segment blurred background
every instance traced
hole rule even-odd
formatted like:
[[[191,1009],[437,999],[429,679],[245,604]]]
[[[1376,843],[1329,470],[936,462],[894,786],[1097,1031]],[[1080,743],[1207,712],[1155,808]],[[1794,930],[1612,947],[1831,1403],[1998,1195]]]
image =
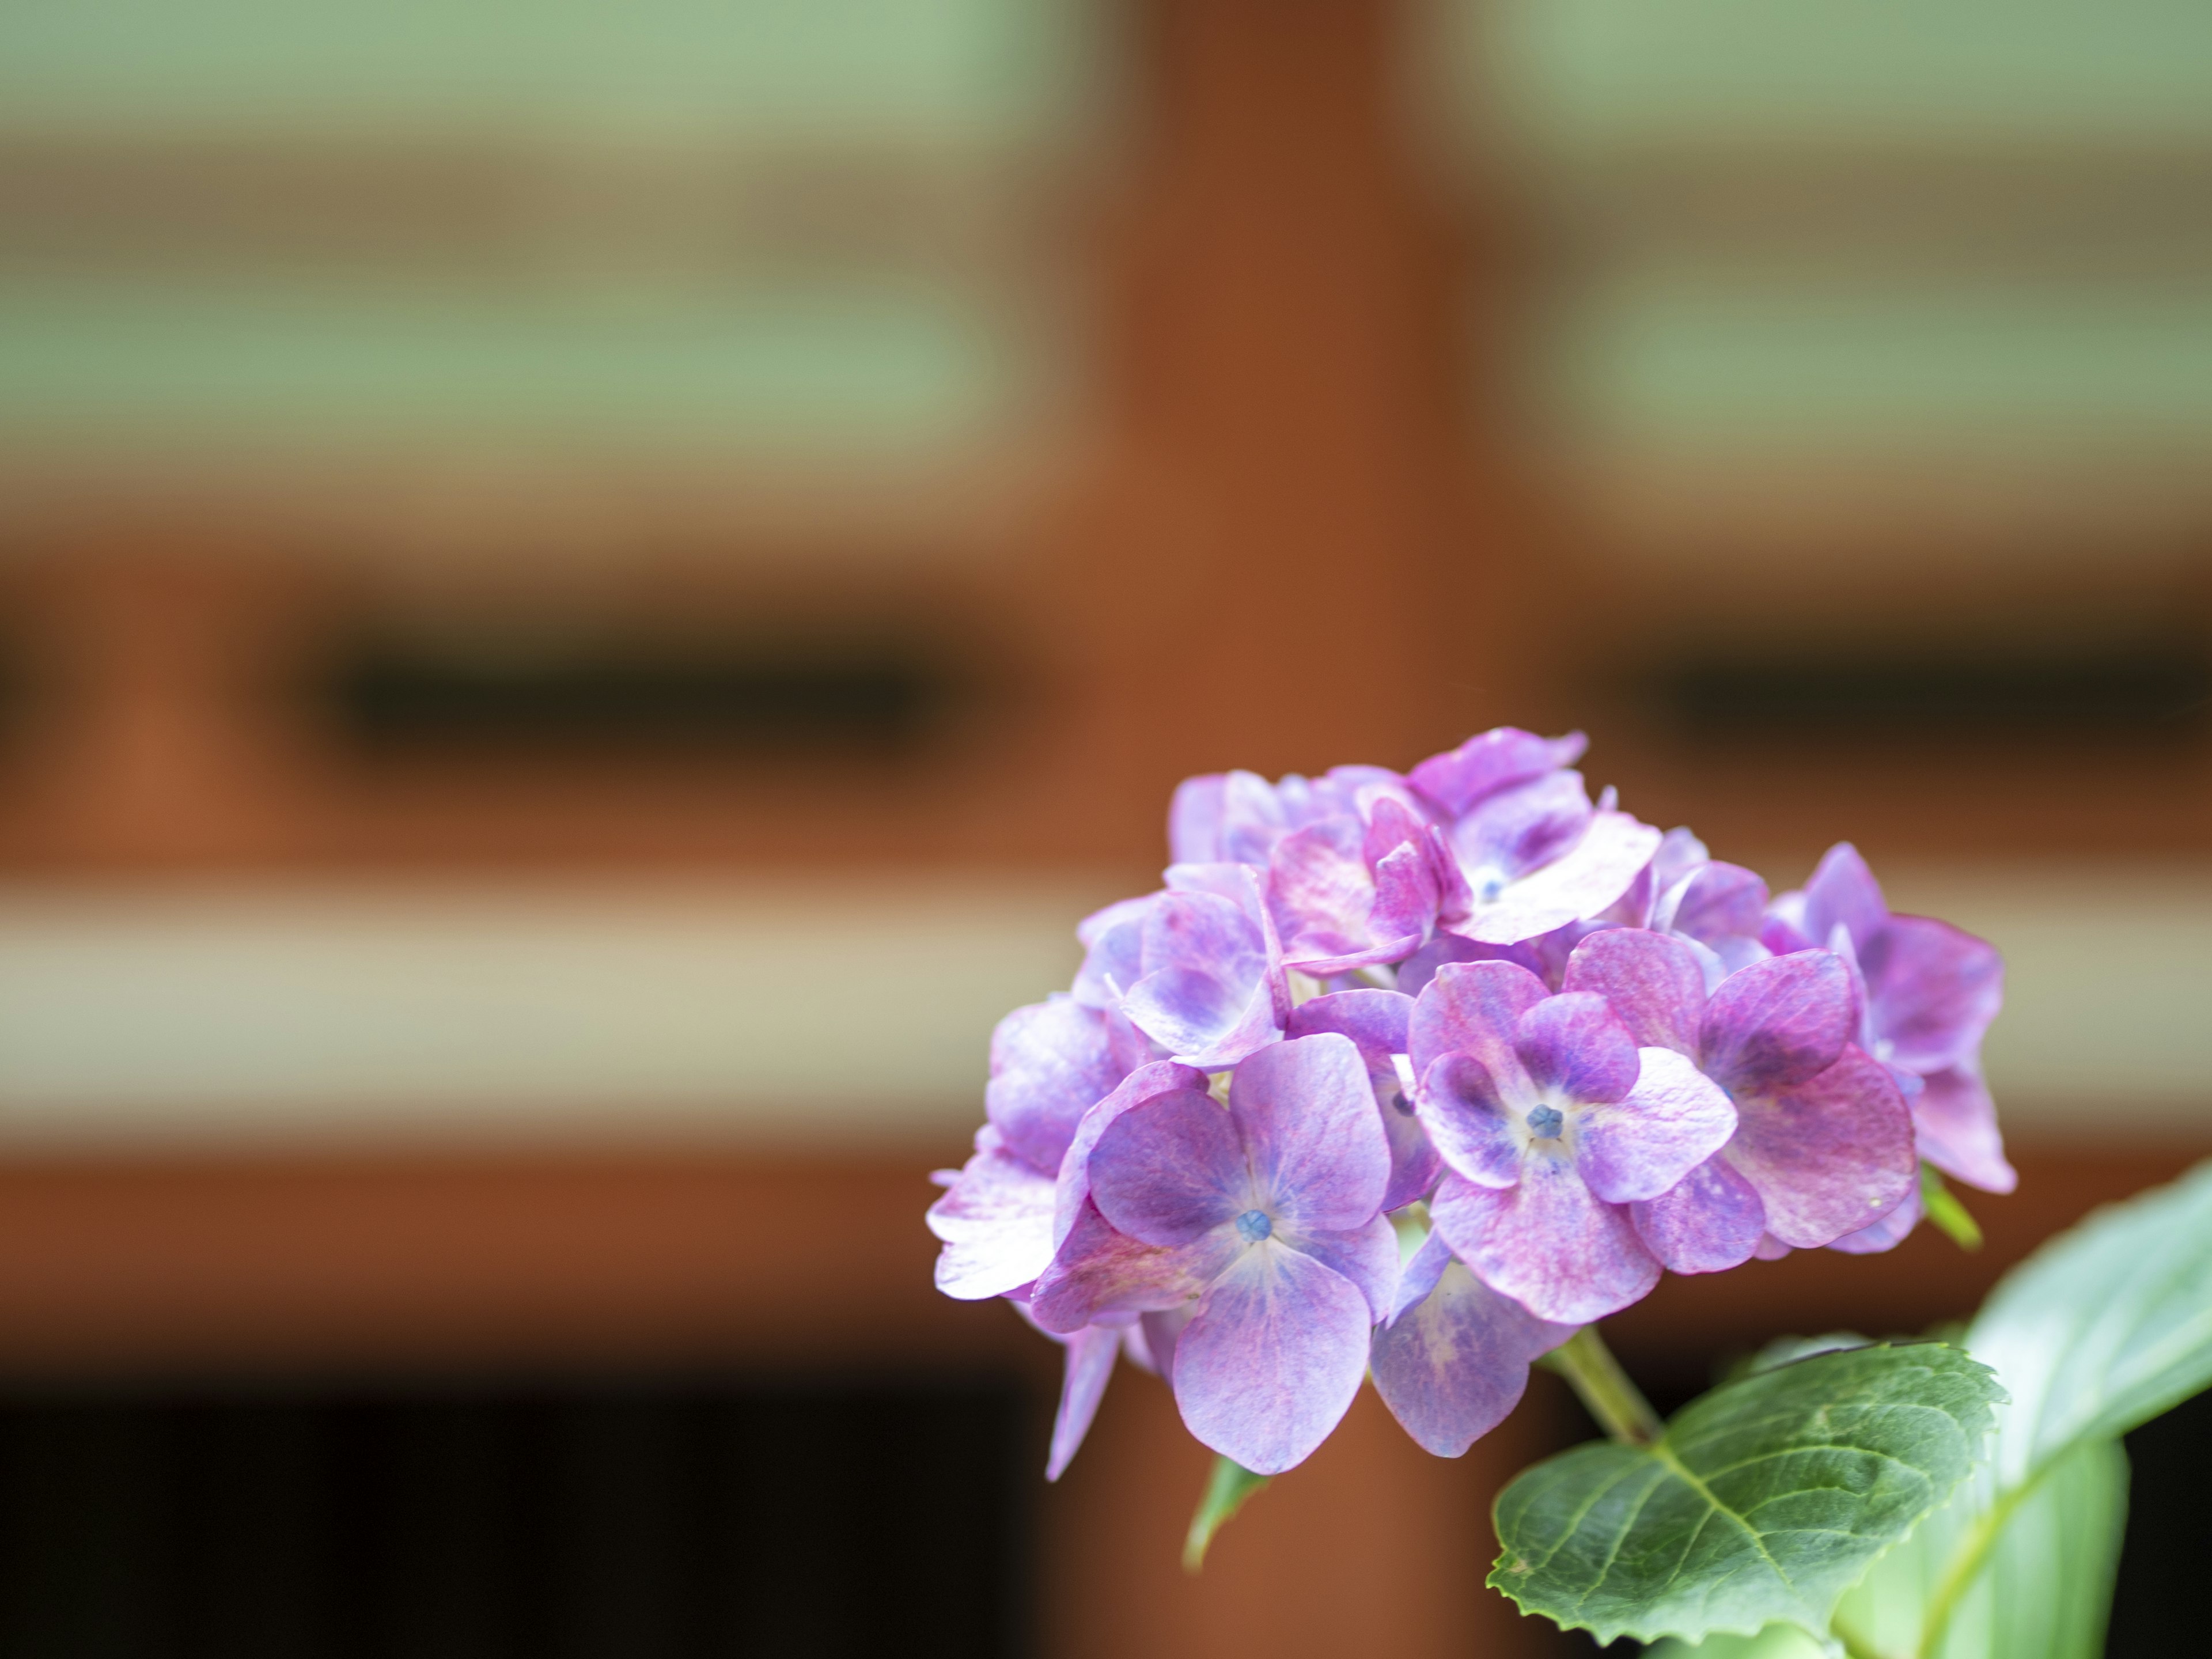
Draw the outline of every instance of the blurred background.
[[[1848,836],[1906,909],[1944,915],[2006,950],[2011,999],[1987,1052],[2023,1188],[1972,1202],[1991,1242],[1971,1257],[1926,1230],[1888,1257],[1806,1255],[1666,1286],[1618,1322],[1617,1346],[1663,1404],[1698,1390],[1716,1356],[1784,1331],[1911,1331],[1967,1311],[2004,1266],[2070,1219],[2212,1152],[2212,11],[2183,0],[5,0],[0,61],[0,1656],[1048,1655],[1585,1652],[1484,1592],[1489,1495],[1521,1464],[1588,1431],[1550,1381],[1462,1462],[1427,1459],[1365,1398],[1334,1442],[1251,1507],[1193,1583],[1176,1554],[1206,1465],[1157,1382],[1125,1374],[1067,1478],[1038,1480],[1058,1357],[1006,1310],[934,1296],[925,1173],[963,1156],[994,1019],[1066,981],[1077,915],[1156,881],[1168,790],[1189,771],[1411,762],[1496,722],[1591,732],[1590,781],[1787,888]],[[2212,1418],[2185,1411],[2145,1431],[2113,1654],[2178,1651],[2150,1534],[2212,1474]]]

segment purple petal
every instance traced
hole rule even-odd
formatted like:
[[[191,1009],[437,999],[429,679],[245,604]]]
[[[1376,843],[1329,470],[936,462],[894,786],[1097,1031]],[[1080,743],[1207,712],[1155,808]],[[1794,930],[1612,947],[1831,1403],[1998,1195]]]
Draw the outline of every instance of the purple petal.
[[[951,1187],[927,1212],[930,1229],[944,1243],[934,1270],[938,1289],[956,1298],[978,1300],[1005,1294],[1036,1279],[1052,1261],[1052,1180],[1002,1148],[988,1128],[978,1139],[978,1149]]]
[[[1679,1273],[1701,1273],[1729,1269],[1753,1257],[1765,1231],[1765,1211],[1756,1189],[1717,1154],[1691,1171],[1678,1185],[1659,1197],[1631,1205],[1632,1218],[1643,1242],[1667,1267]]]
[[[1551,994],[1542,981],[1525,969],[1504,961],[1481,961],[1440,966],[1417,999],[1407,1025],[1408,1055],[1417,1078],[1424,1077],[1437,1057],[1463,1052],[1479,1060],[1503,1088],[1519,1091],[1526,1076],[1512,1044],[1521,1018]]]
[[[1698,1025],[1705,1000],[1705,975],[1690,948],[1681,941],[1651,930],[1623,928],[1593,933],[1577,945],[1567,964],[1563,983],[1568,991],[1595,992],[1605,997],[1639,1047],[1662,1047],[1690,1056],[1697,1054]]]
[[[1447,1174],[1431,1206],[1432,1220],[1456,1255],[1491,1287],[1511,1297],[1542,1320],[1584,1325],[1632,1304],[1648,1293],[1662,1276],[1660,1264],[1638,1237],[1626,1208],[1599,1201],[1565,1159],[1534,1158],[1516,1187],[1502,1190],[1480,1187]]]
[[[1293,1039],[1326,1030],[1338,1030],[1355,1042],[1366,1067],[1391,1152],[1391,1175],[1382,1205],[1388,1212],[1424,1196],[1433,1185],[1438,1169],[1438,1158],[1401,1085],[1393,1056],[1406,1053],[1407,1023],[1413,999],[1400,993],[1364,989],[1334,994],[1309,1000],[1295,1009],[1285,1035]]]
[[[1838,842],[1826,854],[1804,889],[1800,930],[1812,941],[1825,942],[1836,925],[1846,927],[1855,946],[1863,950],[1890,919],[1881,890],[1863,858],[1850,842]]]
[[[1397,988],[1405,994],[1418,997],[1431,981],[1437,970],[1446,964],[1479,961],[1504,961],[1522,968],[1552,987],[1540,939],[1501,945],[1481,944],[1451,932],[1439,932],[1397,965]]]
[[[1208,1290],[1176,1345],[1172,1385],[1187,1427],[1202,1443],[1258,1474],[1279,1474],[1310,1456],[1349,1409],[1366,1370],[1371,1317],[1366,1299],[1354,1285],[1311,1257],[1269,1240],[1249,1248]]]
[[[1060,1165],[1054,1206],[1054,1243],[1065,1237],[1084,1201],[1091,1193],[1087,1160],[1101,1133],[1122,1114],[1161,1096],[1179,1091],[1206,1091],[1206,1074],[1192,1067],[1164,1061],[1139,1066],[1083,1116]]]
[[[1455,1458],[1509,1414],[1523,1393],[1530,1362],[1573,1334],[1573,1328],[1538,1320],[1518,1304],[1491,1290],[1452,1257],[1439,1236],[1432,1232],[1416,1257],[1431,1285],[1409,1311],[1374,1335],[1370,1361],[1378,1393],[1414,1441],[1433,1455]]]
[[[1334,959],[1358,955],[1374,941],[1368,922],[1376,895],[1375,881],[1361,849],[1362,829],[1356,819],[1343,817],[1312,825],[1284,838],[1275,848],[1266,878],[1267,903],[1285,945],[1285,964],[1303,971],[1334,972]]]
[[[1155,894],[1120,901],[1089,915],[1077,927],[1078,939],[1085,946],[1085,957],[1071,988],[1075,1000],[1089,1007],[1104,1009],[1116,1007],[1129,988],[1143,976],[1142,945],[1144,920],[1161,895]]]
[[[1653,926],[1656,929],[1678,933],[1712,947],[1729,939],[1757,939],[1763,925],[1769,895],[1764,880],[1750,870],[1727,863],[1710,862],[1685,877],[1662,895],[1653,914]]]
[[[1238,904],[1211,892],[1170,891],[1155,903],[1145,920],[1143,945],[1146,975],[1128,989],[1124,1006],[1134,1024],[1180,1061],[1208,1068],[1232,1063],[1275,1036],[1276,1024],[1266,984],[1270,967],[1261,928]]]
[[[1273,1045],[1242,1061],[1231,1077],[1228,1102],[1249,1164],[1255,1203],[1283,1221],[1309,1231],[1345,1231],[1363,1226],[1378,1213],[1389,1178],[1392,1158],[1367,1070],[1353,1042],[1339,1033],[1325,1032]]]
[[[1066,1334],[1094,1322],[1103,1315],[1148,1312],[1173,1308],[1198,1297],[1244,1247],[1231,1227],[1184,1246],[1157,1246],[1134,1239],[1113,1229],[1093,1202],[1087,1202],[1049,1265],[1036,1279],[1030,1303],[1031,1316],[1046,1330]]]
[[[1945,923],[1928,918],[1899,915],[1860,951],[1875,1036],[1887,1044],[1884,1057],[1918,1073],[1929,1073],[1956,1063],[1973,1054],[2003,1002],[2002,963],[1993,945]]]
[[[1523,1145],[1511,1126],[1525,1111],[1529,1097],[1502,1098],[1489,1070],[1469,1054],[1445,1054],[1432,1063],[1416,1091],[1417,1116],[1443,1164],[1466,1179],[1487,1187],[1507,1188],[1520,1180]]]
[[[1739,1131],[1726,1156],[1759,1191],[1765,1206],[1768,1232],[1783,1243],[1800,1249],[1821,1246],[1882,1216],[1899,1203],[1917,1182],[1917,1165],[1910,1110],[1886,1069],[1856,1048],[1847,1048],[1835,1065],[1813,1079],[1770,1092],[1738,1094]]]
[[[1057,1481],[1085,1437],[1112,1372],[1123,1332],[1112,1327],[1092,1325],[1066,1337],[1063,1386],[1053,1427],[1046,1476],[1048,1481]]]
[[[1481,942],[1507,945],[1536,938],[1581,918],[1598,916],[1629,891],[1649,863],[1661,837],[1658,830],[1620,812],[1598,811],[1588,831],[1570,852],[1504,889],[1493,902],[1478,903],[1469,918],[1453,930]]]
[[[1559,770],[1499,790],[1452,824],[1449,836],[1451,849],[1465,871],[1478,901],[1494,898],[1498,888],[1557,860],[1579,841],[1589,826],[1594,812],[1579,773]]]
[[[1929,1075],[1911,1105],[1920,1156],[1945,1173],[1984,1190],[2003,1194],[2017,1187],[2017,1175],[2005,1158],[1993,1102],[1975,1064],[1963,1064]]]
[[[1576,1155],[1578,1168],[1594,1194],[1610,1203],[1628,1203],[1654,1199],[1669,1189],[1727,1143],[1737,1127],[1737,1112],[1726,1094],[1686,1058],[1668,1048],[1648,1048],[1638,1052],[1642,1068],[1632,1091],[1616,1105],[1595,1105],[1582,1116]]]
[[[1180,1090],[1154,1097],[1121,1113],[1103,1128],[1087,1159],[1091,1200],[1116,1230],[1146,1243],[1168,1247],[1190,1243],[1253,1206],[1255,1191],[1235,1122],[1206,1093]]]
[[[1603,997],[1588,993],[1567,993],[1547,999],[1525,1013],[1516,1031],[1514,1048],[1535,1087],[1582,1103],[1620,1101],[1636,1084],[1640,1068],[1637,1044]]]
[[[1122,1070],[1115,1058],[1104,1015],[1057,994],[1048,1001],[1017,1009],[1000,1021],[992,1038],[989,1080],[986,1091],[986,1114],[1015,1152],[1046,1172],[1056,1170],[1084,1113],[1121,1082]]]
[[[1655,896],[1665,896],[1686,878],[1711,861],[1709,849],[1690,830],[1680,826],[1665,833],[1650,866]]]
[[[1923,1215],[1919,1188],[1917,1181],[1903,1200],[1874,1223],[1832,1241],[1827,1248],[1846,1254],[1863,1255],[1887,1252],[1911,1233]]]
[[[1587,738],[1580,732],[1551,740],[1514,727],[1499,727],[1472,738],[1456,749],[1424,760],[1407,775],[1407,782],[1452,818],[1462,816],[1480,800],[1498,789],[1574,763],[1587,747]]]
[[[1391,1314],[1398,1294],[1401,1256],[1395,1229],[1388,1219],[1378,1215],[1362,1227],[1346,1231],[1310,1232],[1294,1227],[1279,1229],[1275,1236],[1291,1248],[1303,1251],[1358,1285],[1367,1300],[1376,1322]]]
[[[1699,1046],[1705,1071],[1727,1089],[1764,1091],[1805,1081],[1832,1066],[1856,1024],[1850,969],[1832,951],[1808,951],[1761,961],[1727,978],[1709,998],[1700,1025]]]
[[[1199,863],[1221,860],[1225,800],[1226,776],[1218,774],[1192,776],[1180,782],[1171,799],[1169,817],[1170,863]]]
[[[1144,1312],[1139,1322],[1146,1351],[1158,1376],[1172,1385],[1174,1358],[1180,1336],[1198,1306],[1194,1299],[1166,1310]]]

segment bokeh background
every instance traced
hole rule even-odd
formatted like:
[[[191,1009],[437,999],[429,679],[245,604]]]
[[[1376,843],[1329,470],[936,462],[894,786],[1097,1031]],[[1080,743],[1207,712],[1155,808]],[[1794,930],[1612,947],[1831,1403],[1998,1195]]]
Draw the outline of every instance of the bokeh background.
[[[2212,11],[2185,0],[4,0],[0,23],[0,1655],[785,1656],[1539,1655],[1581,1651],[1484,1592],[1489,1494],[1517,1466],[1588,1431],[1550,1382],[1462,1462],[1426,1459],[1364,1398],[1335,1442],[1252,1505],[1192,1583],[1176,1556],[1206,1465],[1157,1382],[1125,1373],[1067,1478],[1037,1480],[1056,1357],[1006,1310],[933,1296],[925,1172],[963,1156],[996,1016],[1065,981],[1077,915],[1156,879],[1168,790],[1189,771],[1410,763],[1492,723],[1591,732],[1590,780],[1788,887],[1848,836],[1907,908],[1946,915],[2007,951],[2011,997],[1988,1054],[2023,1189],[1975,1202],[1991,1243],[1975,1257],[1924,1231],[1890,1257],[1802,1256],[1664,1287],[1616,1323],[1620,1352],[1662,1401],[1701,1388],[1716,1356],[1786,1330],[1913,1331],[1959,1313],[2040,1237],[2212,1150]],[[2158,1550],[2212,1467],[2212,1422],[2183,1413],[2142,1449],[2114,1655],[2174,1652]]]

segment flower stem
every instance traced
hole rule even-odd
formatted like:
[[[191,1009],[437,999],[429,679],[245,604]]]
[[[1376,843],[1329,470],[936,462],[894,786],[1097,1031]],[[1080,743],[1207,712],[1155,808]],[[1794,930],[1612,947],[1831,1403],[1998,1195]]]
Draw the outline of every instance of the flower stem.
[[[1613,1440],[1630,1445],[1648,1445],[1656,1441],[1664,1431],[1660,1419],[1603,1342],[1594,1326],[1585,1327],[1546,1358],[1552,1368],[1565,1377],[1592,1416]]]

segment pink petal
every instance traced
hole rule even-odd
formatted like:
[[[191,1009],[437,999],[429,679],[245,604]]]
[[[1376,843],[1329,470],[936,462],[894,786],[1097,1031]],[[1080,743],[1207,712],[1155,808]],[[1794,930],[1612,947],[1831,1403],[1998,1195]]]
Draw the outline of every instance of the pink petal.
[[[2017,1186],[2017,1175],[2004,1157],[1994,1104],[1976,1064],[1963,1064],[1929,1074],[1911,1104],[1920,1156],[1945,1173],[1987,1192],[2010,1194]]]
[[[1063,1386],[1053,1427],[1046,1476],[1048,1481],[1057,1481],[1085,1437],[1109,1379],[1123,1336],[1121,1329],[1093,1324],[1066,1338]]]
[[[1618,1104],[1593,1106],[1583,1115],[1576,1151],[1577,1164],[1593,1194],[1610,1203],[1626,1203],[1656,1199],[1727,1144],[1737,1126],[1737,1111],[1727,1095],[1685,1057],[1667,1048],[1640,1049],[1641,1069],[1633,1089]]]
[[[1407,781],[1449,817],[1459,817],[1487,794],[1512,784],[1575,763],[1587,748],[1587,738],[1581,732],[1550,740],[1514,727],[1499,727],[1472,738],[1456,749],[1424,760],[1407,775]]]
[[[1529,1363],[1573,1334],[1573,1328],[1538,1320],[1517,1303],[1489,1289],[1451,1256],[1440,1237],[1432,1232],[1416,1258],[1432,1286],[1407,1311],[1374,1335],[1370,1360],[1377,1391],[1408,1434],[1425,1449],[1439,1456],[1457,1457],[1508,1415],[1523,1394]]]
[[[1514,1048],[1537,1090],[1584,1103],[1620,1101],[1636,1084],[1639,1068],[1638,1048],[1632,1037],[1602,996],[1577,992],[1553,996],[1525,1013],[1516,1028]]]
[[[1656,1198],[1632,1204],[1630,1213],[1641,1239],[1668,1268],[1682,1274],[1723,1271],[1752,1258],[1765,1231],[1765,1210],[1756,1189],[1719,1155],[1693,1169],[1679,1184]]]
[[[1479,900],[1484,896],[1486,883],[1510,882],[1559,858],[1582,839],[1594,813],[1579,773],[1560,770],[1510,786],[1488,797],[1450,827],[1448,842]]]
[[[1740,1128],[1726,1152],[1729,1161],[1758,1189],[1765,1209],[1767,1232],[1783,1243],[1799,1249],[1822,1246],[1885,1215],[1917,1187],[1917,1163],[1910,1110],[1885,1068],[1853,1046],[1826,1071],[1809,1081],[1766,1093],[1736,1096]]]
[[[1366,1370],[1371,1316],[1367,1301],[1354,1285],[1311,1257],[1270,1240],[1250,1248],[1209,1287],[1176,1345],[1172,1386],[1187,1427],[1201,1443],[1258,1474],[1278,1474],[1310,1456],[1349,1409]]]
[[[1708,1000],[1700,1025],[1699,1047],[1705,1071],[1730,1091],[1767,1090],[1806,1081],[1833,1065],[1856,1024],[1850,969],[1842,958],[1827,951],[1806,951],[1757,962],[1725,979]]]
[[[1492,1288],[1512,1297],[1540,1319],[1584,1325],[1632,1304],[1648,1293],[1661,1277],[1660,1263],[1639,1241],[1625,1208],[1598,1200],[1567,1161],[1535,1158],[1516,1188],[1502,1190],[1483,1188],[1447,1174],[1431,1206],[1432,1220],[1455,1255]]]
[[[1518,1091],[1525,1075],[1512,1043],[1522,1017],[1551,994],[1542,981],[1526,969],[1501,960],[1447,963],[1438,968],[1421,993],[1409,1018],[1407,1053],[1416,1078],[1425,1076],[1434,1060],[1443,1054],[1463,1052],[1477,1058],[1502,1088]]]
[[[956,1298],[978,1300],[1005,1294],[1036,1279],[1052,1261],[1052,1179],[1002,1148],[988,1128],[979,1138],[979,1148],[944,1195],[927,1211],[927,1224],[944,1244],[935,1267],[935,1281],[939,1291]]]
[[[1879,884],[1854,846],[1840,842],[1826,853],[1803,891],[1800,929],[1807,939],[1824,942],[1837,924],[1846,927],[1855,946],[1863,951],[1890,918]]]
[[[1705,976],[1694,954],[1681,940],[1645,929],[1623,928],[1591,933],[1577,945],[1567,964],[1563,983],[1565,990],[1603,994],[1639,1047],[1663,1047],[1690,1056],[1697,1053],[1698,1029],[1705,1000]]]
[[[1148,1312],[1172,1308],[1196,1297],[1243,1247],[1231,1227],[1182,1246],[1152,1246],[1115,1231],[1093,1203],[1086,1203],[1050,1264],[1037,1278],[1030,1302],[1031,1316],[1047,1331],[1066,1334],[1094,1322],[1103,1315]]]
[[[1179,1089],[1124,1110],[1102,1130],[1087,1161],[1091,1200],[1117,1231],[1151,1245],[1174,1246],[1189,1243],[1251,1206],[1254,1194],[1243,1150],[1232,1119],[1206,1093]]]

